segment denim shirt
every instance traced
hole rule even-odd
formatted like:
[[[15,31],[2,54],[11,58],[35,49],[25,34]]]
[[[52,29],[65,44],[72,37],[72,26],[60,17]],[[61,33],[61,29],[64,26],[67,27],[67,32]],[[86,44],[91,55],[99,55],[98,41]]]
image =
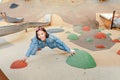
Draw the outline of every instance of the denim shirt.
[[[33,38],[32,38],[30,46],[26,54],[27,58],[28,57],[31,55],[37,54],[36,53],[38,48],[42,48],[41,49],[47,46],[52,49],[54,48],[58,48],[65,51],[69,53],[70,51],[70,49],[65,43],[55,36],[51,34],[50,33],[48,39],[47,37],[45,42],[37,39],[36,36]]]

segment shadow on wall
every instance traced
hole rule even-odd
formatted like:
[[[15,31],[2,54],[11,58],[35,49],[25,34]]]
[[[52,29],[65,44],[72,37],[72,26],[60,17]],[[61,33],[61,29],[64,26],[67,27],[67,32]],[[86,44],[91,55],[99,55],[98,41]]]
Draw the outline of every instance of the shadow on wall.
[[[13,46],[13,44],[11,44],[11,43],[6,41],[5,39],[1,38],[0,39],[0,49],[7,48]]]

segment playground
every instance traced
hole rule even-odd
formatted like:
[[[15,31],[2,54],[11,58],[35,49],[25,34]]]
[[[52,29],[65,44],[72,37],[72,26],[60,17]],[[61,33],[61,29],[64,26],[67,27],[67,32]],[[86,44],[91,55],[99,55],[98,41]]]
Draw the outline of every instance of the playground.
[[[1,79],[1,73],[0,76],[0,80],[56,80],[120,80],[119,74],[120,72],[120,29],[103,29],[103,25],[99,25],[99,23],[96,19],[96,13],[111,13],[115,10],[117,15],[120,13],[119,8],[120,0],[107,0],[102,2],[98,0],[0,0],[0,12],[3,14],[0,14],[0,68],[5,75],[9,79]],[[26,67],[22,68],[13,69],[10,67],[13,62],[17,60],[23,59],[28,49],[32,39],[35,35],[35,33],[37,26],[44,26],[47,31],[61,39],[66,44],[72,49],[76,50],[76,54],[72,56],[68,56],[70,55],[64,51],[60,50],[56,48],[51,50],[48,46],[39,51],[37,51],[36,55],[32,55],[28,58]]]

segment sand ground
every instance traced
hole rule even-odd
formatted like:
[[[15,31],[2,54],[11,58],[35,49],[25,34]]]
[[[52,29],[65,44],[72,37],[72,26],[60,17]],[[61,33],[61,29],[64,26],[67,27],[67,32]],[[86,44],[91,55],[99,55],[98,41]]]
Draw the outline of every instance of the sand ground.
[[[68,31],[73,32],[72,26],[75,25],[88,25],[92,27],[93,28],[98,28],[98,24],[95,20],[95,13],[98,12],[111,12],[115,9],[119,14],[119,5],[120,1],[116,0],[108,0],[107,2],[103,3],[99,3],[98,1],[94,0],[93,1],[89,0],[77,0],[73,3],[72,4],[70,0],[64,0],[60,1],[54,0],[53,1],[49,0],[32,0],[29,2],[24,2],[24,0],[11,0],[3,4],[0,4],[0,9],[5,12],[9,15],[15,17],[24,17],[26,22],[33,21],[39,21],[44,15],[49,13],[59,15],[54,17],[53,16],[52,25],[53,26],[47,27],[46,28],[46,29],[54,27],[61,27],[66,31],[58,33],[53,34],[57,36],[67,44],[68,44],[70,48],[76,48],[87,51],[88,52],[92,55],[95,60],[97,64],[97,67],[90,69],[83,69],[72,67],[66,64],[67,54],[64,54],[64,52],[60,50],[56,49],[52,50],[47,47],[41,51],[38,51],[36,55],[30,57],[27,61],[29,63],[28,67],[22,69],[18,69],[16,70],[10,69],[10,66],[13,61],[17,59],[22,59],[24,56],[29,46],[31,38],[35,35],[34,34],[35,29],[33,28],[28,29],[28,32],[23,31],[9,35],[1,37],[0,38],[0,67],[6,75],[10,80],[120,80],[119,74],[120,72],[120,56],[116,54],[119,49],[120,43],[117,43],[112,47],[110,49],[98,51],[92,51],[79,46],[72,43],[67,39],[67,36],[65,32]],[[103,32],[107,33],[108,32],[112,34],[111,38],[114,39],[120,37],[120,31],[114,30],[104,30]],[[14,2],[20,5],[18,8],[13,9],[9,9],[9,5]]]

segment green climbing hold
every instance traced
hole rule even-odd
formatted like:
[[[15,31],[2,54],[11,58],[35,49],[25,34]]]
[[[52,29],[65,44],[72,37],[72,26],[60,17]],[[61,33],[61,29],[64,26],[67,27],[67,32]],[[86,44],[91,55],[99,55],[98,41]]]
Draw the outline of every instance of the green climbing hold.
[[[64,32],[68,34],[70,33],[72,33],[68,31]]]
[[[86,41],[88,42],[92,42],[94,40],[91,38],[87,38]]]
[[[72,56],[69,56],[66,61],[67,64],[73,66],[74,67],[86,69],[92,68],[96,67],[96,64],[92,56],[87,52],[82,50],[77,49],[73,49],[76,51],[76,54]]]
[[[96,30],[99,32],[102,32],[100,31],[104,30],[104,28],[100,28]]]
[[[80,29],[79,34],[83,34],[83,31],[81,30]]]
[[[76,34],[72,33],[69,33],[67,37],[69,40],[78,40],[79,38]]]
[[[82,26],[80,25],[74,25],[73,28],[76,29],[80,29],[78,30],[82,29]]]
[[[120,40],[120,37],[118,37],[118,40]]]
[[[107,36],[111,36],[113,34],[110,33],[106,33]]]

